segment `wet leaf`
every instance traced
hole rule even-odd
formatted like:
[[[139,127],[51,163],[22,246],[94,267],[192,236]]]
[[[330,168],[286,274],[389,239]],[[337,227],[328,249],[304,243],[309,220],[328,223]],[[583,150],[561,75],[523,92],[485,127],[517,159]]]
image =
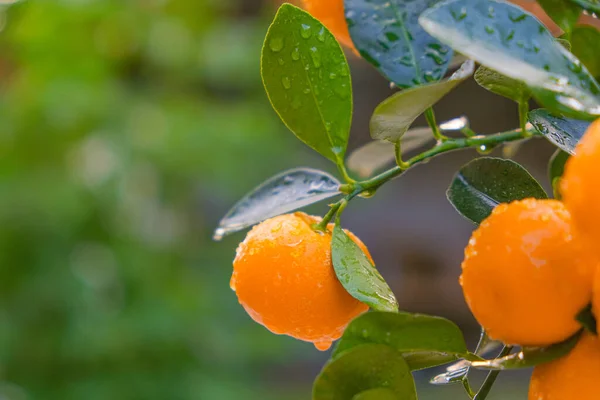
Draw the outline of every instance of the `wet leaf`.
[[[356,395],[372,389],[384,388],[395,394],[399,400],[417,400],[416,391],[413,378],[405,361],[397,351],[390,347],[378,344],[367,344],[352,349],[325,365],[322,371],[316,380],[313,389],[313,400],[344,400],[353,399]]]
[[[362,392],[354,396],[351,400],[402,400],[402,398],[397,396],[392,390],[385,388],[377,388]]]
[[[362,178],[367,178],[372,176],[376,172],[391,164],[395,163],[395,144],[385,141],[376,140],[370,142],[351,153],[347,160],[347,167]],[[403,156],[422,147],[429,142],[434,140],[433,133],[430,127],[411,128],[403,135],[401,149]],[[470,121],[465,117],[460,117],[445,122],[439,125],[440,129],[443,133],[456,132],[468,126]]]
[[[600,77],[600,57],[598,56],[600,53],[600,32],[594,26],[576,26],[571,35],[572,52],[587,68],[592,75],[597,78]]]
[[[558,148],[551,158],[549,164],[549,176],[553,189],[554,198],[560,200],[562,197],[560,193],[560,180],[564,172],[565,165],[570,156],[571,155]]]
[[[471,363],[471,366],[478,369],[491,370],[496,370],[519,369],[533,367],[540,364],[549,362],[562,357],[569,353],[576,345],[581,335],[581,331],[566,341],[547,347],[525,347],[520,351],[501,358],[483,361],[475,361]]]
[[[530,112],[528,115],[529,122],[545,137],[556,146],[570,154],[574,154],[576,145],[582,137],[590,124],[589,122],[554,115],[547,110],[543,109],[537,109]]]
[[[402,137],[417,117],[441,99],[452,90],[471,76],[474,71],[474,62],[468,59],[449,79],[436,83],[421,86],[405,90],[395,94],[382,102],[376,109],[370,121],[371,136],[373,139],[386,140],[395,143]]]
[[[264,85],[272,105],[287,127],[302,141],[332,161],[341,164],[346,150],[352,115],[352,91],[349,67],[341,47],[330,32],[317,20],[303,10],[289,4],[284,4],[279,10],[267,34],[262,52],[261,71]]]
[[[375,310],[382,311],[398,311],[398,305],[393,293],[383,278],[371,262],[367,256],[353,240],[352,241],[340,226],[337,223],[333,231],[332,244],[332,259],[335,272],[339,280],[346,290],[355,298],[368,305]]]
[[[481,66],[476,72],[474,76],[477,83],[484,88],[493,93],[510,99],[518,103],[528,101],[532,94],[526,85],[520,81],[510,78],[484,66]]]
[[[493,0],[486,1],[474,0],[452,0],[440,4],[424,12],[419,20],[424,29],[436,38],[485,66],[506,76],[525,83],[531,90],[536,100],[551,110],[576,118],[593,119],[600,114],[600,87],[580,61],[555,40],[551,33],[531,14],[512,4]]]
[[[585,10],[586,10],[593,13],[600,13],[600,1],[596,0],[567,0],[572,3],[576,4]]]
[[[346,17],[353,42],[363,58],[372,64],[387,78],[401,88],[406,88],[415,86],[425,83],[437,81],[444,77],[454,53],[451,48],[442,44],[424,31],[418,23],[418,17],[423,11],[439,2],[439,0],[396,0],[392,2],[388,0],[344,0]]]
[[[461,331],[454,323],[444,318],[418,314],[413,314],[402,312],[397,313],[381,312],[372,312],[362,315],[351,322],[334,351],[332,358],[336,358],[352,348],[369,343],[385,344],[399,351],[405,359],[411,370],[424,369],[454,361],[466,355],[468,351]]]
[[[448,199],[460,214],[477,224],[481,222],[490,215],[493,209],[500,203],[508,203],[513,201],[531,197],[545,200],[547,196],[540,184],[530,175],[528,171],[514,161],[487,157],[477,159],[465,165],[459,170],[447,192]]]
[[[336,178],[322,171],[305,168],[299,168],[283,172],[269,179],[246,195],[236,204],[232,208],[220,222],[214,236],[214,240],[221,240],[224,236],[238,231],[272,217],[290,212],[325,199],[338,195],[340,183]]]
[[[565,0],[537,0],[538,3],[553,21],[565,32],[570,33],[573,29],[578,20],[582,10],[578,5]]]

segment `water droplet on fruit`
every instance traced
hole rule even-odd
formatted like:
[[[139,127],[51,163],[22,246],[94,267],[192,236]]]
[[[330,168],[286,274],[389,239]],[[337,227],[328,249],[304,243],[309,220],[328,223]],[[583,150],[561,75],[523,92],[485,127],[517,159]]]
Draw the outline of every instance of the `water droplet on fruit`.
[[[320,351],[324,351],[328,350],[331,346],[332,345],[332,341],[324,340],[325,341],[321,341],[315,342],[313,343],[316,348]]]

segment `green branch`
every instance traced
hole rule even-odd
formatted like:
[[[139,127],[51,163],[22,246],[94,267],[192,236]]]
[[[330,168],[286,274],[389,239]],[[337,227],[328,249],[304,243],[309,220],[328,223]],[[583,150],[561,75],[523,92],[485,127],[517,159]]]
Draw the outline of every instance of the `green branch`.
[[[473,400],[485,400],[489,393],[490,393],[491,389],[495,382],[500,372],[498,369],[494,371],[490,371],[477,394],[473,398]],[[499,354],[497,358],[501,358],[508,355],[512,350],[512,346],[505,346],[501,353]]]

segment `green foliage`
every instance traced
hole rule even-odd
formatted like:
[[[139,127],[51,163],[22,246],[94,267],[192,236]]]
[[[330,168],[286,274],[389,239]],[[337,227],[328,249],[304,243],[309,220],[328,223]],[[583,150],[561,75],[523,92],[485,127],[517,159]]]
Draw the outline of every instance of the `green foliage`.
[[[387,78],[397,86],[403,88],[413,87],[426,83],[437,81],[443,78],[453,55],[452,49],[433,38],[418,24],[418,17],[423,11],[439,2],[439,0],[424,0],[418,1],[400,0],[391,2],[387,0],[343,0],[350,34],[355,45],[362,57],[376,68]]]
[[[379,311],[398,311],[398,304],[393,293],[385,281],[367,256],[361,249],[344,231],[340,226],[338,221],[335,226],[332,239],[332,261],[336,275],[343,286],[353,297],[368,305],[372,308]]]
[[[313,390],[313,400],[345,400],[350,399],[359,394],[373,389],[384,388],[394,393],[396,400],[416,400],[417,398],[414,381],[407,364],[398,352],[389,346],[377,344],[366,344],[353,348],[327,364],[316,380]]]
[[[585,10],[590,12],[593,13],[600,13],[600,2],[597,0],[566,0],[568,1],[579,6]]]
[[[575,147],[590,125],[590,123],[561,116],[554,115],[547,110],[541,109],[531,111],[528,115],[528,120],[539,132],[557,147],[570,154],[574,154]]]
[[[322,171],[306,168],[295,168],[281,173],[269,179],[246,195],[222,218],[214,235],[214,240],[221,240],[224,235],[236,232],[272,217],[290,212],[340,194],[339,188],[340,182],[334,177]]]
[[[560,180],[564,172],[565,165],[570,156],[570,154],[562,150],[557,149],[553,155],[550,160],[548,169],[548,173],[553,190],[554,198],[561,199],[560,188]]]
[[[569,36],[571,33],[581,14],[581,7],[574,3],[567,0],[537,0],[543,9],[562,30]]]
[[[370,124],[371,138],[379,140],[385,140],[394,143],[398,142],[413,123],[416,118],[436,103],[461,83],[473,75],[474,69],[474,65],[472,61],[468,61],[463,64],[459,70],[448,79],[441,82],[424,85],[399,92],[382,102],[376,109],[371,119]]]
[[[474,76],[475,80],[479,85],[493,93],[510,99],[518,103],[522,103],[528,101],[532,95],[531,92],[525,84],[517,80],[510,78],[484,66],[481,66],[476,72]]]
[[[428,10],[421,15],[420,23],[433,36],[483,65],[529,86],[537,100],[551,110],[584,119],[592,119],[600,114],[600,87],[579,60],[558,43],[540,22],[535,17],[516,6],[503,2],[492,0],[485,2],[474,0],[453,0]]]
[[[447,195],[449,200],[461,215],[477,224],[489,216],[494,208],[501,203],[508,203],[512,201],[531,197],[543,199],[548,197],[538,182],[521,166],[514,161],[495,158],[479,158],[469,163],[460,169],[448,190]]]
[[[288,128],[301,140],[327,158],[339,164],[343,164],[349,134],[352,115],[352,90],[349,67],[340,46],[333,36],[320,22],[304,11],[288,3],[280,8],[266,37],[262,53],[261,72],[265,87],[274,108]]]
[[[334,359],[355,347],[370,343],[384,344],[393,348],[400,352],[406,361],[410,370],[416,370],[428,368],[447,363],[467,356],[467,348],[462,333],[456,325],[450,321],[443,318],[417,314],[401,313],[381,313],[371,312],[363,315],[354,320],[346,329],[332,356]]]
[[[597,78],[600,77],[600,57],[597,56],[600,52],[600,33],[596,28],[589,26],[577,26],[573,31],[570,38],[572,45],[572,51],[574,55],[576,55],[587,68],[592,75]]]

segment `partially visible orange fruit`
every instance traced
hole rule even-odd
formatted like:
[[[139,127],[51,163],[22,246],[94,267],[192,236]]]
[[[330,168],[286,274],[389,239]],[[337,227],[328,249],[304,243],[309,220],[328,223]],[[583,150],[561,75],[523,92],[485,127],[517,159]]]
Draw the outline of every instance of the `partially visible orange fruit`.
[[[304,9],[326,26],[341,44],[356,52],[354,45],[350,36],[348,26],[345,17],[344,4],[344,0],[303,0]]]
[[[336,277],[331,258],[331,223],[326,234],[312,229],[312,225],[320,222],[320,218],[298,212],[272,218],[254,227],[237,249],[231,286],[236,293],[241,304],[252,318],[276,334],[285,334],[301,340],[311,342],[320,350],[327,350],[336,339],[340,338],[346,326],[352,319],[368,310],[368,306],[353,298],[344,288]],[[358,244],[370,259],[369,252],[361,241],[351,233],[347,232],[354,242]]]
[[[581,328],[575,317],[590,302],[592,295],[592,283],[596,265],[595,258],[584,249],[571,223],[571,216],[562,203],[554,200],[527,199],[498,206],[473,234],[466,249],[460,280],[467,303],[475,317],[491,337],[508,344],[539,346],[557,343],[569,338]]]

